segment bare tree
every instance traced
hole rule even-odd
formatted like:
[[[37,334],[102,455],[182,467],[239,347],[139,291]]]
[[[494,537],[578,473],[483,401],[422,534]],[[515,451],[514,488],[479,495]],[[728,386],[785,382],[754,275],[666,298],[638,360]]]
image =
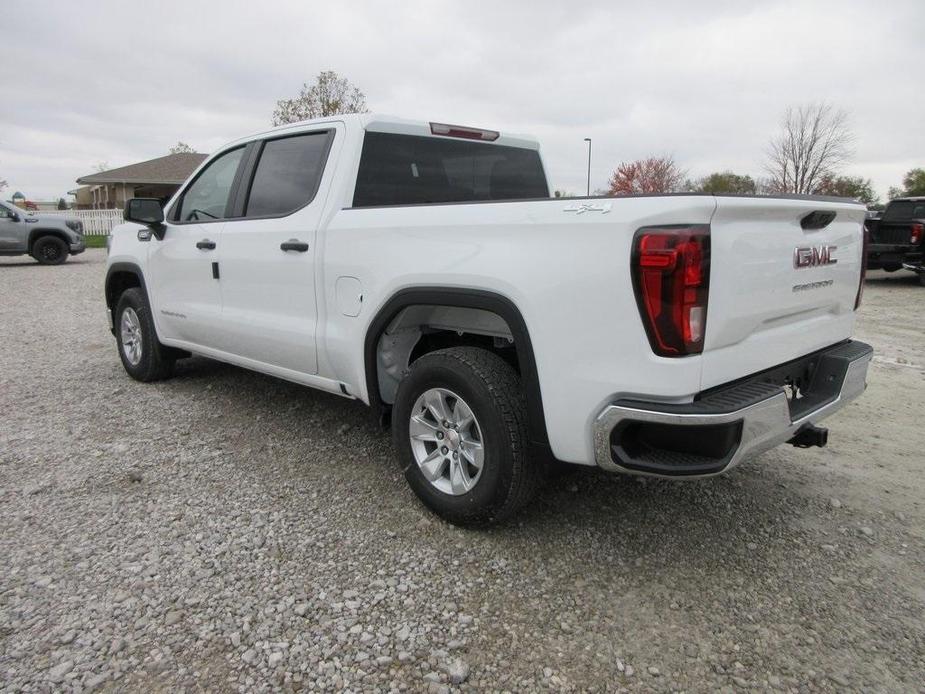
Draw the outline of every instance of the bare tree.
[[[0,191],[4,190],[7,186],[8,185],[6,180],[4,179],[0,179]]]
[[[195,150],[190,146],[182,141],[178,141],[176,145],[169,148],[169,154],[188,153],[194,153]]]
[[[96,164],[93,167],[96,172],[104,172],[110,169],[109,163],[105,161],[101,161]]]
[[[314,84],[304,83],[297,98],[279,100],[273,115],[273,126],[280,125],[318,117],[349,113],[363,113],[368,111],[365,96],[359,89],[333,71],[323,71],[318,76]]]
[[[777,187],[777,183],[770,178],[765,176],[766,177],[759,177],[755,179],[755,193],[758,195],[775,195],[783,192]]]
[[[809,194],[819,185],[823,178],[838,175],[838,168],[852,157],[854,137],[847,124],[848,117],[846,111],[834,109],[830,104],[820,103],[788,108],[781,124],[782,131],[771,141],[768,152],[768,160],[765,168],[771,179],[771,186],[779,192]]]

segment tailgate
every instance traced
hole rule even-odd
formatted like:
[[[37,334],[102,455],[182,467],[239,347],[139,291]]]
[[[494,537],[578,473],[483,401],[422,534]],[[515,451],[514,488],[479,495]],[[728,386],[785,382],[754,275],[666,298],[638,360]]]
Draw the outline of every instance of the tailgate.
[[[706,389],[755,373],[847,339],[853,333],[855,304],[861,271],[862,233],[865,209],[861,204],[804,199],[718,197],[710,231],[711,258],[709,300],[702,365],[702,389]],[[816,211],[835,213],[835,219],[820,229],[802,229],[801,219]]]
[[[881,222],[871,233],[870,238],[870,244],[907,245],[912,244],[912,227],[911,223],[885,223]]]

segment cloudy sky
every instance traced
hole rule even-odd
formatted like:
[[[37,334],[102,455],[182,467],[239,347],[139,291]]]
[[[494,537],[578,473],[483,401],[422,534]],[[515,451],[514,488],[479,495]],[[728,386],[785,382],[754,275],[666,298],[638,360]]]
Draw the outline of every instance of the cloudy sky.
[[[334,69],[362,88],[372,111],[533,134],[540,138],[553,186],[578,193],[584,192],[587,136],[593,138],[592,188],[601,188],[618,162],[668,152],[692,177],[723,169],[760,176],[767,144],[787,106],[823,100],[848,111],[856,138],[855,157],[844,173],[871,178],[882,197],[913,166],[925,166],[925,0],[809,2],[673,2],[451,1],[327,2],[226,1],[218,2],[59,2],[3,0],[5,32],[0,48],[4,95],[0,115],[0,178],[9,181],[4,197],[19,189],[32,199],[52,199],[77,186],[74,180],[104,161],[113,167],[159,156],[179,139],[206,153],[226,141],[268,127],[276,100],[296,95],[302,83],[326,69]]]

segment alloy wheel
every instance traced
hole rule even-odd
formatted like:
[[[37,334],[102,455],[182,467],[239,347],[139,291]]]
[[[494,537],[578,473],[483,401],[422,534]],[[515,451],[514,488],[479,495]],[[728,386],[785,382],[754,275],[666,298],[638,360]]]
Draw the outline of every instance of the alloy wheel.
[[[121,338],[123,354],[132,366],[137,366],[141,359],[143,343],[139,316],[133,308],[128,307],[123,311],[120,326]]]
[[[483,470],[484,456],[483,438],[479,424],[471,409],[460,396],[445,388],[430,388],[418,397],[411,411],[409,430],[412,451],[416,463],[426,479],[438,490],[449,495],[458,496],[469,492],[477,483]]]

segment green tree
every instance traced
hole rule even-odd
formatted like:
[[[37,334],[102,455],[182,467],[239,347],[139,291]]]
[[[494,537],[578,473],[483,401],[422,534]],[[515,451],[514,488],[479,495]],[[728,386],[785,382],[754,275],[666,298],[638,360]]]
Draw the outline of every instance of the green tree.
[[[825,176],[812,192],[819,195],[826,195],[856,199],[868,205],[873,205],[879,203],[879,197],[873,189],[872,180],[861,177],[839,176]]]
[[[925,195],[925,169],[921,168],[914,168],[907,172],[903,180],[904,188],[903,194],[906,196],[920,196]]]
[[[67,210],[67,204],[64,198],[62,197],[58,199],[57,205],[57,209],[60,210]]]
[[[741,194],[756,194],[756,184],[752,176],[736,174],[730,171],[723,171],[713,173],[690,184],[691,191],[697,192]]]
[[[308,119],[347,113],[364,113],[368,111],[364,94],[346,79],[341,77],[335,71],[322,71],[313,84],[304,83],[298,96],[292,99],[279,100],[273,115],[273,125],[276,126]]]

